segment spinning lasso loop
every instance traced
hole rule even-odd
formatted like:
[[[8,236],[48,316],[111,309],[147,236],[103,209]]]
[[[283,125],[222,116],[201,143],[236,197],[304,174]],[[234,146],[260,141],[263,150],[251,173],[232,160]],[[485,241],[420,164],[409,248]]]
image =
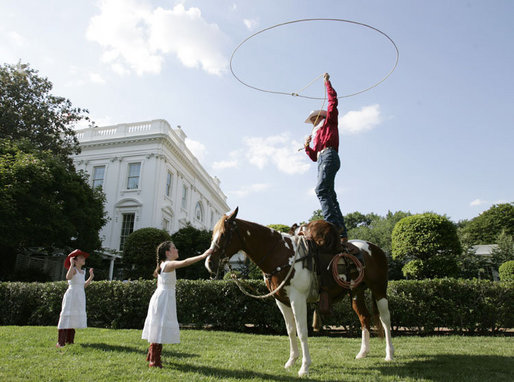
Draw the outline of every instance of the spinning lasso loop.
[[[282,26],[295,23],[317,21],[328,21],[343,22],[362,26],[373,30],[385,36],[391,43],[393,45],[396,52],[396,57],[394,65],[384,78],[369,87],[354,93],[338,96],[338,98],[346,98],[360,94],[376,87],[387,79],[397,67],[399,58],[399,51],[395,43],[387,34],[376,28],[366,24],[350,20],[329,18],[313,18],[311,19],[303,19],[286,22],[275,25],[256,32],[241,42],[235,49],[232,54],[230,61],[230,69],[232,74],[239,82],[248,87],[256,90],[268,93],[277,94],[288,95],[310,99],[322,99],[324,98],[307,96],[299,94],[300,92],[304,90],[322,75],[318,76],[305,87],[299,91],[290,93],[263,89],[250,85],[239,78],[234,72],[232,64],[234,56],[240,47],[252,38],[266,31]]]

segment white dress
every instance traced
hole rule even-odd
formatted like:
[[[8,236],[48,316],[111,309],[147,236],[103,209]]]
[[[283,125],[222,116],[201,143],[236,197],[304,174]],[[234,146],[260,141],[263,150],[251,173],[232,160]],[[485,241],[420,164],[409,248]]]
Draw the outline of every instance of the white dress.
[[[157,288],[152,296],[149,304],[148,311],[142,334],[142,339],[146,339],[149,343],[169,344],[180,343],[180,336],[179,327],[176,310],[176,296],[175,292],[176,278],[175,271],[169,272],[162,272],[167,261],[161,264],[161,273],[158,276]]]
[[[77,270],[71,280],[68,280],[68,288],[63,296],[62,307],[58,324],[58,329],[78,329],[87,327],[86,300],[84,285],[85,285],[85,272],[83,269],[82,273]]]

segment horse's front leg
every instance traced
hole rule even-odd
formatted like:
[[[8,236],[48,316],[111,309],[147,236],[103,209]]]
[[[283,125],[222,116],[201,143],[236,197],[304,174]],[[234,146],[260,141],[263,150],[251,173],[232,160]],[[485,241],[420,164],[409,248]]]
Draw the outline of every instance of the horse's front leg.
[[[279,308],[284,318],[285,323],[290,343],[290,356],[284,367],[287,369],[294,365],[299,356],[297,341],[296,332],[296,327],[293,312],[291,308],[278,300],[276,300],[277,305]]]
[[[310,354],[308,344],[307,312],[307,305],[306,300],[307,296],[301,293],[294,288],[291,288],[290,298],[291,304],[296,324],[297,331],[301,344],[303,357],[302,361],[302,365],[298,373],[300,377],[307,375],[308,373],[311,362]]]

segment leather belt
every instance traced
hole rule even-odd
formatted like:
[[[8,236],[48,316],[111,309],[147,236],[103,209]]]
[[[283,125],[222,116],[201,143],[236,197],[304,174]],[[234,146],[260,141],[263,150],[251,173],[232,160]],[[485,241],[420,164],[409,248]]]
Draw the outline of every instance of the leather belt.
[[[318,160],[320,156],[320,155],[329,150],[335,150],[335,148],[331,147],[325,147],[325,148],[318,152],[317,155]]]

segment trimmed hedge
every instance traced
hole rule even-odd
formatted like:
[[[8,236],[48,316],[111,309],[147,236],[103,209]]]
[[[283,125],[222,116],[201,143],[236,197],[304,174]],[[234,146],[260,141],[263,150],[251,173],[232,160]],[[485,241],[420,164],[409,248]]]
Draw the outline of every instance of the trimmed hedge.
[[[486,280],[435,279],[418,281],[410,280],[390,281],[388,290],[394,332],[406,329],[418,334],[433,334],[442,329],[460,333],[493,333],[514,327],[514,282],[493,282]],[[178,319],[180,323],[198,328],[207,327],[224,330],[243,331],[250,325],[255,330],[266,332],[285,333],[285,328],[281,314],[272,299],[260,300],[248,297],[241,293],[233,281],[177,280],[177,297]],[[93,327],[142,329],[149,301],[156,286],[156,280],[125,281],[95,281],[86,289],[87,299],[88,325]],[[6,282],[0,283],[0,325],[57,325],[63,295],[67,287],[67,282],[34,283]],[[351,334],[360,333],[360,324],[351,307],[350,300],[346,298],[335,306],[333,314],[324,319],[324,324],[342,326]],[[268,292],[262,281],[248,280],[247,284],[261,294]]]

